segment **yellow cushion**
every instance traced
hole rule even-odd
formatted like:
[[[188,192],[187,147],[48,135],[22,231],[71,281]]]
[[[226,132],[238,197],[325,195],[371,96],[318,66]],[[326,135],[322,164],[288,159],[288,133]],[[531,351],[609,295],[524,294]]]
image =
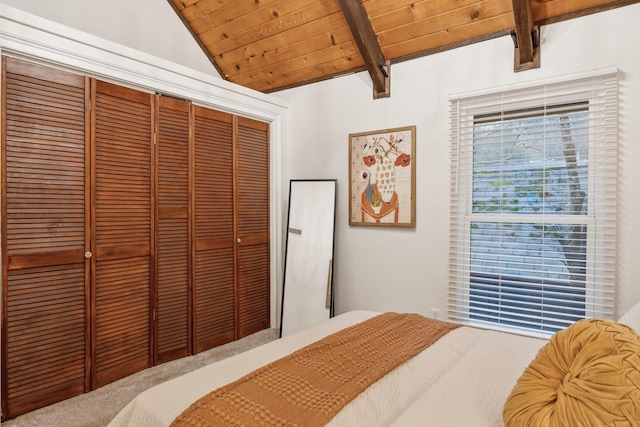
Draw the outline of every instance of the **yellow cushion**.
[[[554,334],[547,345],[543,347],[518,380],[507,400],[503,409],[503,418],[506,426],[640,426],[640,337],[631,327],[611,321],[599,319],[585,319],[577,322],[565,329]]]

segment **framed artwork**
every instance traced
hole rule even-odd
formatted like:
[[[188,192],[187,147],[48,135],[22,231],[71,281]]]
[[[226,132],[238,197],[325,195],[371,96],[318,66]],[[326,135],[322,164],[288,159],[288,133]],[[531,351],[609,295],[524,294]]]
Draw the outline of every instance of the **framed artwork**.
[[[349,225],[386,226],[415,227],[415,148],[416,126],[405,127],[351,134],[349,136]]]

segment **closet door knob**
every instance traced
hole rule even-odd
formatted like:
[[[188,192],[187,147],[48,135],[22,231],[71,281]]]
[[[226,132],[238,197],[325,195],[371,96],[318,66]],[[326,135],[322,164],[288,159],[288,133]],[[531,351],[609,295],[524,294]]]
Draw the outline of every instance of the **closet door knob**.
[[[92,256],[92,252],[88,251],[86,253],[85,251],[85,255],[84,253],[85,258],[90,259]]]
[[[241,243],[241,238],[237,238],[237,243]]]

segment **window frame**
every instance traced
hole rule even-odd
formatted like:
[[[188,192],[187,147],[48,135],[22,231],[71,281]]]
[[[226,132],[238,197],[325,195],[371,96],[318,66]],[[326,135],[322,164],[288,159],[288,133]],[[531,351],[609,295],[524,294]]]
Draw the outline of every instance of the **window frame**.
[[[585,317],[613,318],[615,295],[615,244],[617,136],[617,69],[610,68],[568,77],[518,85],[498,90],[450,96],[451,164],[451,214],[448,318],[466,324],[544,337],[549,336],[551,332],[471,319],[469,312],[471,301],[471,226],[472,222],[515,223],[579,223],[587,225],[587,242],[585,288]],[[547,105],[583,103],[589,118],[589,149],[587,203],[587,215],[540,215],[473,212],[473,159],[474,145],[473,128],[478,116],[500,116],[505,112],[536,110]],[[603,173],[597,156],[604,153],[607,157]]]

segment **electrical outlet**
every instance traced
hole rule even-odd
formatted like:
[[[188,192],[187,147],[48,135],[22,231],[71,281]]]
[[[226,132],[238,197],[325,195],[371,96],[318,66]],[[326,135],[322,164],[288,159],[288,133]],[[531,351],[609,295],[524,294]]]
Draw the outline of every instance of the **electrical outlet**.
[[[436,308],[431,308],[430,311],[431,314],[430,317],[437,320],[441,320],[441,314],[440,309]]]

